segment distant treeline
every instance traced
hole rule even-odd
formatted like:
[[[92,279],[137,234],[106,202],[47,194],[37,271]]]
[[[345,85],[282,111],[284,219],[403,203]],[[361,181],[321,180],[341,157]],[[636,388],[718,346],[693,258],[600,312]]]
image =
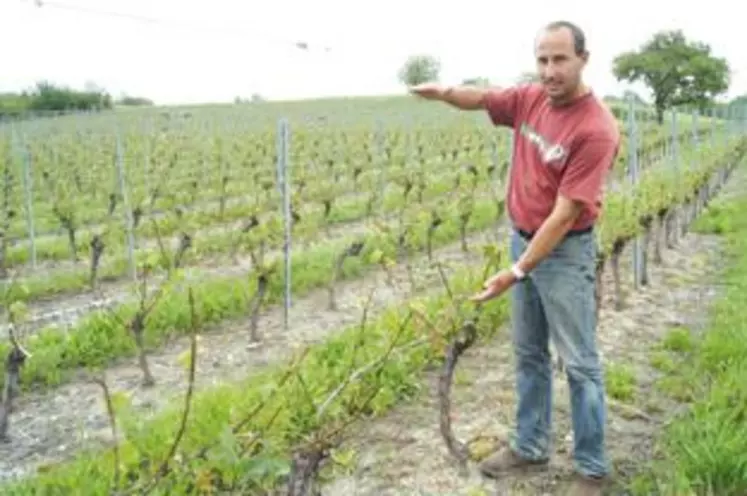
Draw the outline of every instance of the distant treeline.
[[[153,105],[153,102],[145,98],[126,96],[116,101],[106,92],[102,90],[92,89],[81,91],[44,82],[39,82],[33,89],[19,93],[0,93],[0,118],[17,118],[26,116],[86,111],[100,111],[110,109],[115,105],[134,106],[146,106]]]

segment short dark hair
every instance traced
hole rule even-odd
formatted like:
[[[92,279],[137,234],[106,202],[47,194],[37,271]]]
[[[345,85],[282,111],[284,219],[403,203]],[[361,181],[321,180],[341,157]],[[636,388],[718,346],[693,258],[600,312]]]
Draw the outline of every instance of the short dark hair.
[[[586,53],[587,49],[586,44],[586,37],[582,29],[574,23],[567,21],[561,20],[559,21],[555,21],[550,23],[545,26],[545,30],[555,30],[563,28],[566,28],[570,30],[573,40],[575,53],[580,56]]]

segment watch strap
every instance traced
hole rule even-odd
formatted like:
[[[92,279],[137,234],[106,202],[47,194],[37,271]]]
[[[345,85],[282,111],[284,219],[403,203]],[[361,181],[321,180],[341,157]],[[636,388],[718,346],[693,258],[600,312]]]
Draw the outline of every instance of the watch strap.
[[[526,276],[525,272],[518,267],[518,265],[514,264],[511,268],[511,272],[514,274],[518,281],[519,280],[523,280]]]

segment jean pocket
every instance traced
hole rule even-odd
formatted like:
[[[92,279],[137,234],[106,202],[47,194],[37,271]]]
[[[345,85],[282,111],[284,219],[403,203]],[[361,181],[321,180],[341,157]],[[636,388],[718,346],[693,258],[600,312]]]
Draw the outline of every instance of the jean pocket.
[[[596,255],[597,247],[594,232],[584,233],[584,234],[568,236],[557,246],[553,254],[554,263],[564,266],[571,271],[581,275],[584,280],[591,282],[595,281],[595,273]]]

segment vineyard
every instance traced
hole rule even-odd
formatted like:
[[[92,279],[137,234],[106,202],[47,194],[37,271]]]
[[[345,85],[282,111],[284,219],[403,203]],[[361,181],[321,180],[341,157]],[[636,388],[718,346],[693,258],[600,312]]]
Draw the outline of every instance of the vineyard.
[[[506,298],[477,309],[466,300],[488,274],[507,264],[507,232],[503,198],[511,151],[511,132],[490,127],[487,117],[403,98],[388,98],[124,111],[31,121],[0,127],[0,272],[7,339],[0,342],[6,365],[0,375],[5,386],[0,418],[0,468],[4,494],[72,494],[84,486],[87,494],[312,494],[321,484],[324,494],[381,494],[415,482],[354,479],[360,493],[346,486],[363,446],[375,445],[365,432],[390,424],[410,425],[401,405],[416,404],[430,382],[440,383],[419,419],[423,436],[439,442],[413,457],[433,459],[429,470],[458,474],[500,440],[497,431],[461,443],[452,432],[477,398],[458,402],[459,358],[492,349],[492,360],[506,360],[511,347],[501,339],[509,315]],[[691,224],[723,189],[733,192],[747,151],[744,122],[733,115],[672,112],[660,126],[649,108],[613,107],[624,134],[623,147],[608,184],[605,210],[598,227],[597,278],[601,336],[623,323],[628,312],[658,303],[641,295],[656,289],[663,298],[672,265],[685,271]],[[653,414],[631,404],[621,368],[608,368],[608,384],[616,409],[629,417],[650,419]],[[462,492],[478,484],[468,477],[429,489]],[[502,403],[512,385],[501,383]]]

